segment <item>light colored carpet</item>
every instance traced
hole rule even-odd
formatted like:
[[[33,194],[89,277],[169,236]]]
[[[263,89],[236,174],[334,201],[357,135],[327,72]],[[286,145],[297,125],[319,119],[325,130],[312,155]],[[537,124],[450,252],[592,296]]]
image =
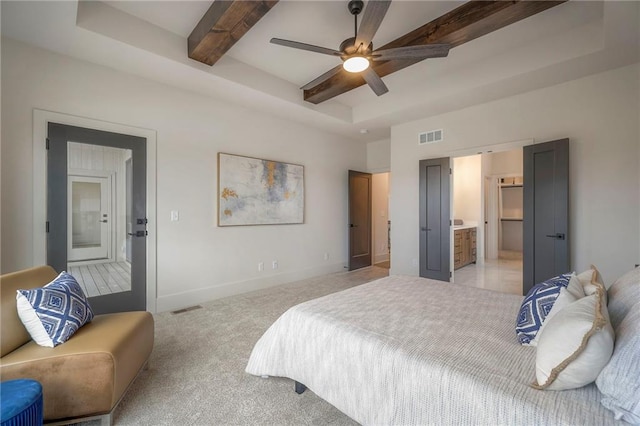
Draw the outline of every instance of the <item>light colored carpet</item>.
[[[243,372],[251,351],[255,343],[272,323],[291,306],[315,298],[387,276],[389,270],[374,266],[351,272],[338,273],[291,283],[268,289],[204,303],[203,308],[178,314],[162,313],[155,316],[155,344],[148,370],[142,372],[127,393],[116,410],[114,417],[114,425],[174,425],[179,424],[204,425],[356,425],[354,421],[308,390],[301,395],[295,393],[293,380],[281,378],[262,379]]]

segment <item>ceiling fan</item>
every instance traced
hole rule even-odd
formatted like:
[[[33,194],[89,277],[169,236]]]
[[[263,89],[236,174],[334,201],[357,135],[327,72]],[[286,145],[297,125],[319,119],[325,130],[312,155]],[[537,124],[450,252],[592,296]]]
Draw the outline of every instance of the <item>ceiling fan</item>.
[[[342,41],[338,50],[277,38],[271,38],[270,43],[338,57],[344,62],[323,74],[300,88],[306,90],[316,86],[326,80],[344,70],[353,73],[360,73],[366,82],[378,96],[388,92],[388,88],[377,73],[370,66],[372,61],[383,61],[409,59],[423,59],[447,56],[450,48],[449,44],[436,44],[413,46],[406,46],[381,50],[374,50],[372,40],[382,21],[390,5],[391,0],[369,0],[358,30],[358,17],[364,6],[364,2],[360,0],[351,0],[348,4],[348,10],[354,16],[355,36]]]

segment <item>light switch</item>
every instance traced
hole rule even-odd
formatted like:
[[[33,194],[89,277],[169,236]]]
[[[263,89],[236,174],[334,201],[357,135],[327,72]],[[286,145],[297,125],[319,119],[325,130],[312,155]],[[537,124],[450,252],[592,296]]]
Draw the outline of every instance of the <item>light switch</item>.
[[[179,221],[179,211],[175,210],[172,210],[171,213],[171,221]]]

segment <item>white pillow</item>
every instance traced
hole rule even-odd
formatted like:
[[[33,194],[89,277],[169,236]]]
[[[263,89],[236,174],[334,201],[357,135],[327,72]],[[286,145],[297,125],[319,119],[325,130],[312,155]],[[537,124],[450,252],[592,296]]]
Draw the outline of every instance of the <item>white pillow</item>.
[[[566,288],[567,292],[571,294],[575,300],[579,299],[587,295],[593,294],[593,292],[589,293],[586,292],[582,279],[585,273],[578,274],[577,276],[575,272],[571,275],[569,283]],[[591,276],[589,274],[589,279]]]
[[[582,286],[586,295],[590,295],[596,292],[597,285],[591,283],[596,280],[595,278],[597,273],[592,265],[592,268],[585,271],[581,273],[576,275]]]
[[[604,290],[600,288],[593,294],[579,299],[560,310],[557,314],[550,318],[539,338],[536,356],[536,381],[533,386],[538,389],[561,390],[578,388],[593,382],[608,362],[613,351],[614,343],[614,333],[610,324],[604,301]]]
[[[585,295],[590,295],[595,293],[599,287],[606,289],[602,281],[601,275],[595,266],[591,264],[590,269],[576,275],[582,285]],[[606,305],[607,302],[607,294],[605,290],[604,299]]]
[[[609,296],[608,308],[611,318],[611,322],[614,328],[617,328],[624,318],[631,310],[632,306],[640,303],[640,266],[623,275],[614,282],[608,290],[608,298]]]
[[[550,319],[563,309],[565,307],[585,296],[582,283],[576,275],[573,272],[566,287],[562,287],[559,294],[554,303],[552,308],[545,318],[538,332],[534,338],[530,343],[530,346],[537,346],[542,332],[548,323]]]
[[[613,354],[609,362],[602,371],[596,380],[596,384],[602,395],[601,404],[612,411],[617,420],[621,419],[633,424],[640,424],[640,302],[637,302],[615,329],[616,340]]]

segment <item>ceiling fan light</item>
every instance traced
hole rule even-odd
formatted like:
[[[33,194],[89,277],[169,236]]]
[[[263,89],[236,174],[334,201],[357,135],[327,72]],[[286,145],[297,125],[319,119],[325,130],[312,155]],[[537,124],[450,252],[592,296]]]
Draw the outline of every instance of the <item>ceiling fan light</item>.
[[[343,67],[346,71],[354,73],[363,71],[367,69],[370,64],[368,59],[362,56],[352,56],[343,62]]]

